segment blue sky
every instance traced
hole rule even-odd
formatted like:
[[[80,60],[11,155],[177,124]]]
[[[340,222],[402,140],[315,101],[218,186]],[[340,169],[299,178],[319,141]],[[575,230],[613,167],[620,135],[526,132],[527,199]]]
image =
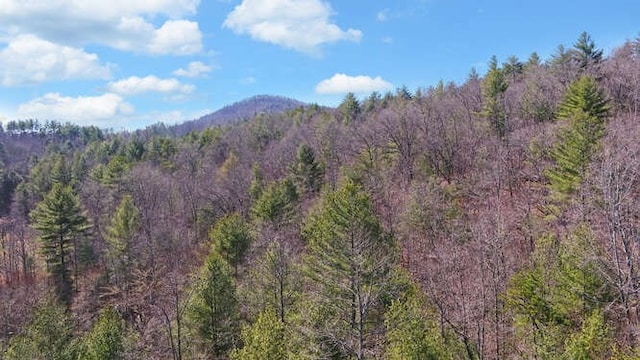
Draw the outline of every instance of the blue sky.
[[[374,90],[383,92],[405,86],[412,90],[433,85],[440,80],[463,82],[472,67],[484,74],[487,60],[495,54],[501,62],[512,54],[524,60],[535,50],[545,60],[562,44],[570,47],[582,31],[588,31],[599,47],[607,53],[640,33],[640,2],[629,0],[591,1],[534,1],[378,0],[109,0],[0,0],[0,121],[33,118],[91,125],[118,130],[139,128],[160,121],[171,124],[195,118],[247,97],[259,94],[283,95],[305,101],[334,106],[350,91],[362,98]]]

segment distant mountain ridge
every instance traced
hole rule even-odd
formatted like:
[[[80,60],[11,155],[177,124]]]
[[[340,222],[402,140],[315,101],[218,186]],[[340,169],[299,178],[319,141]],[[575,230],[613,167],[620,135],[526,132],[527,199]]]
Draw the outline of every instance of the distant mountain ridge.
[[[184,134],[195,130],[199,131],[209,127],[246,119],[250,119],[261,113],[277,113],[282,112],[307,105],[306,103],[293,99],[282,96],[264,95],[258,95],[242,100],[226,106],[212,113],[203,116],[198,119],[186,122],[175,126],[174,129],[176,134]]]

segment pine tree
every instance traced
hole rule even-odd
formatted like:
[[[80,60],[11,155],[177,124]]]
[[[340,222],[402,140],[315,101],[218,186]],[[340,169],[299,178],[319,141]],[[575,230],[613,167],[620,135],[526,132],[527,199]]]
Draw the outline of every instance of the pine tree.
[[[210,358],[220,358],[226,356],[236,344],[239,336],[239,327],[238,323],[239,313],[234,281],[229,266],[223,258],[214,251],[207,258],[197,281],[195,294],[187,309],[187,314],[194,336],[194,341],[199,349]]]
[[[504,76],[504,72],[498,67],[497,59],[494,55],[489,62],[489,69],[482,83],[483,101],[483,107],[481,115],[488,119],[499,137],[503,137],[507,131],[506,114],[504,104],[504,93],[508,86]]]
[[[352,122],[357,120],[361,112],[361,107],[359,102],[353,93],[349,92],[351,93],[347,93],[341,104],[338,107],[339,112],[343,115],[343,123],[348,124]]]
[[[308,242],[309,253],[306,262],[306,273],[310,282],[313,316],[315,323],[310,326],[314,329],[312,341],[318,346],[319,356],[342,356],[363,359],[367,350],[372,347],[373,334],[383,325],[373,317],[374,309],[379,306],[381,297],[387,292],[390,282],[391,273],[395,260],[393,239],[383,231],[379,221],[373,211],[370,199],[354,181],[348,180],[341,188],[326,196],[318,213],[312,216],[304,230],[304,235]]]
[[[324,172],[324,167],[316,161],[314,150],[309,145],[303,144],[298,147],[296,164],[291,170],[295,178],[297,184],[304,194],[314,194],[319,192],[323,182]]]
[[[270,182],[261,193],[260,197],[255,201],[251,210],[253,216],[262,221],[268,221],[277,224],[284,222],[290,219],[294,214],[295,205],[299,196],[295,184],[291,178],[287,178],[280,182]]]
[[[82,212],[78,198],[70,187],[56,183],[51,190],[30,214],[33,228],[39,232],[39,238],[41,246],[41,251],[47,263],[47,269],[53,281],[58,299],[62,304],[70,305],[73,283],[71,273],[71,265],[78,262],[75,258],[76,251],[77,237],[86,233],[90,227],[88,220]]]
[[[550,182],[550,187],[560,199],[577,191],[583,180],[592,157],[599,148],[598,144],[604,133],[606,126],[605,120],[609,113],[609,107],[603,94],[599,89],[596,81],[592,77],[584,76],[569,86],[562,102],[558,108],[558,118],[569,121],[569,126],[559,133],[557,142],[550,154],[555,163],[554,167],[545,172]]]
[[[79,358],[85,360],[115,360],[124,359],[125,345],[124,347],[125,335],[125,326],[124,322],[118,313],[112,307],[107,307],[98,318],[87,335],[82,339],[80,354]]]
[[[385,315],[386,338],[387,342],[385,359],[396,360],[411,360],[448,359],[452,358],[445,345],[438,326],[434,319],[430,317],[426,310],[424,300],[417,294],[418,289],[414,288],[409,294],[392,302]]]
[[[213,250],[224,257],[228,264],[234,267],[235,273],[237,277],[238,267],[250,245],[252,238],[249,228],[245,221],[236,212],[221,218],[211,230],[209,236],[213,243]]]
[[[570,52],[572,60],[576,63],[581,70],[586,70],[591,66],[599,64],[602,61],[603,53],[602,49],[597,49],[594,42],[591,37],[587,32],[582,32]]]
[[[38,359],[57,360],[76,360],[76,349],[72,341],[73,331],[73,321],[67,314],[64,307],[57,304],[55,300],[47,298],[36,306],[33,317],[27,326],[24,332],[12,338],[10,346],[6,353],[2,357],[8,360]]]
[[[125,289],[130,280],[130,276],[132,272],[134,254],[132,253],[136,235],[140,225],[140,214],[130,195],[124,195],[111,221],[110,226],[106,228],[105,239],[108,245],[107,255],[110,263],[115,284]]]
[[[284,360],[288,358],[287,353],[286,329],[285,324],[278,319],[272,311],[265,311],[260,314],[255,322],[242,330],[242,341],[245,345],[240,349],[235,349],[231,354],[230,358],[240,360],[261,360],[265,359]]]

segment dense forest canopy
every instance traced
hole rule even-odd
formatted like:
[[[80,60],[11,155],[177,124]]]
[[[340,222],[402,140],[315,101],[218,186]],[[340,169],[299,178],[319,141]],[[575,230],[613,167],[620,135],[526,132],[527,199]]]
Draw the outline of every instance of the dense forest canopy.
[[[544,62],[535,52],[527,59],[492,57],[485,75],[472,70],[463,84],[441,82],[431,87],[358,97],[349,93],[336,109],[302,104],[284,112],[256,113],[254,117],[183,134],[161,124],[133,132],[114,132],[51,121],[15,120],[0,129],[0,355],[6,359],[205,359],[640,359],[640,142],[640,39],[628,41],[607,56],[585,32],[572,45],[562,46]]]

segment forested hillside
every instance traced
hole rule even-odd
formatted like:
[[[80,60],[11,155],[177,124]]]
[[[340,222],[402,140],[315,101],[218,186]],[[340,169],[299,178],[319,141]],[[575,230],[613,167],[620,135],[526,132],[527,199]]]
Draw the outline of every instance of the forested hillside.
[[[130,133],[115,133],[54,122],[12,121],[0,133],[0,359],[635,359],[640,357],[640,40],[629,41],[606,57],[585,32],[572,44],[562,46],[548,59],[491,58],[485,75],[472,70],[464,84],[441,82],[435,86],[358,98],[349,93],[336,110],[310,105],[176,136],[162,124]]]

